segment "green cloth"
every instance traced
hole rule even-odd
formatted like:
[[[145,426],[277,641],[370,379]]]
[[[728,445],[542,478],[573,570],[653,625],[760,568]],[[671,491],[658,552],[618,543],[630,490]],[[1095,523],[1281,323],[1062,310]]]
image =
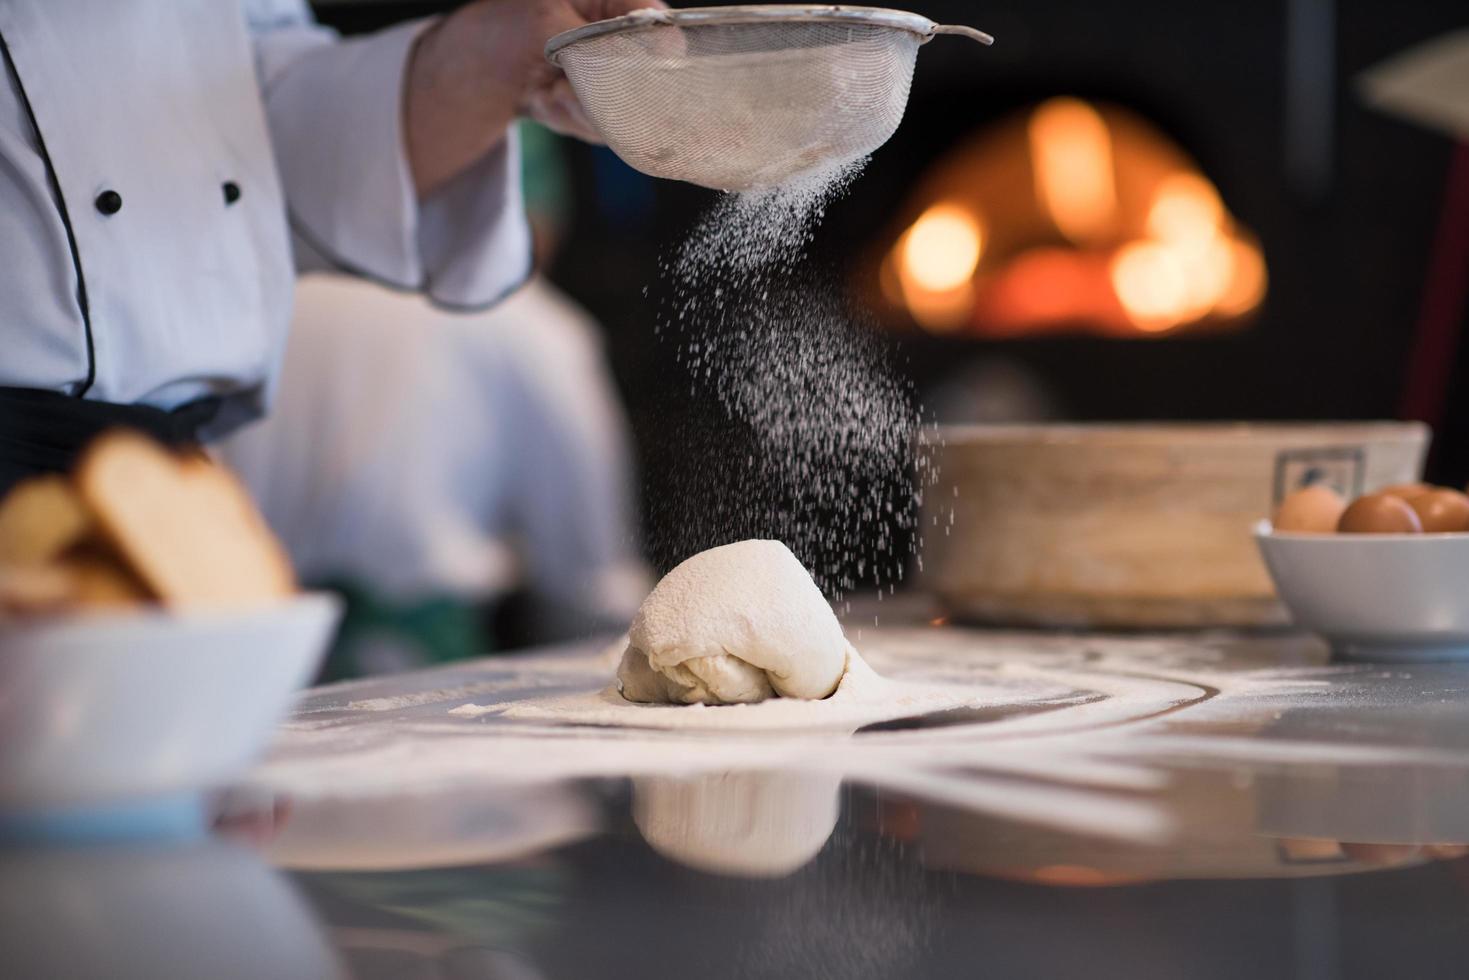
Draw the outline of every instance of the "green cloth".
[[[445,663],[481,655],[490,650],[490,639],[481,610],[473,603],[450,597],[436,597],[410,602],[386,600],[357,583],[337,582],[324,586],[342,596],[345,606],[342,622],[320,679],[324,683],[363,676],[365,671],[355,655],[361,646],[375,637],[386,638],[414,652],[424,666]]]
[[[521,121],[518,128],[521,148],[523,193],[526,209],[529,213],[541,216],[556,225],[562,225],[569,216],[571,200],[568,170],[563,156],[561,144],[562,138],[549,130],[533,122]]]

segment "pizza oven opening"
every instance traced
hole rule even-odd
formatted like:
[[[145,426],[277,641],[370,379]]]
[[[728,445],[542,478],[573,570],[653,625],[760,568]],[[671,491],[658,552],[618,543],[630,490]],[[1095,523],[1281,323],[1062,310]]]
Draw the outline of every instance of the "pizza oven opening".
[[[924,170],[888,233],[861,280],[878,286],[870,301],[889,325],[917,328],[932,334],[998,339],[1049,334],[1083,334],[1119,338],[1165,337],[1184,332],[1232,330],[1248,324],[1264,299],[1269,275],[1258,239],[1233,213],[1200,165],[1156,125],[1121,105],[1063,95],[1049,98],[983,127]]]

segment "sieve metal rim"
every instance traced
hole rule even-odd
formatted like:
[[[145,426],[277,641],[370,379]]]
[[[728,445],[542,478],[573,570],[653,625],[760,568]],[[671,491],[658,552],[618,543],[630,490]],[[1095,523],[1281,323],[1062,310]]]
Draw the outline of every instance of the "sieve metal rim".
[[[939,32],[961,34],[986,44],[993,43],[993,37],[972,28],[941,25],[921,15],[906,11],[866,6],[773,4],[725,6],[676,9],[645,9],[615,18],[595,22],[554,35],[546,44],[545,57],[559,66],[558,56],[566,48],[580,41],[612,34],[670,26],[683,27],[762,23],[848,23],[897,29],[918,35],[924,44]]]

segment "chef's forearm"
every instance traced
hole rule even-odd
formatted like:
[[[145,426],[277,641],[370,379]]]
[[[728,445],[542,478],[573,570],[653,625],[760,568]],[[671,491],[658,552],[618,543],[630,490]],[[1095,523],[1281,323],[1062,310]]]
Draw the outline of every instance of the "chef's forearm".
[[[461,8],[427,30],[417,41],[407,72],[404,101],[406,150],[418,196],[423,199],[478,161],[505,138],[507,130],[519,112],[529,85],[545,68],[528,60],[527,53],[537,54],[539,46],[533,40],[535,27],[523,4],[484,0]]]

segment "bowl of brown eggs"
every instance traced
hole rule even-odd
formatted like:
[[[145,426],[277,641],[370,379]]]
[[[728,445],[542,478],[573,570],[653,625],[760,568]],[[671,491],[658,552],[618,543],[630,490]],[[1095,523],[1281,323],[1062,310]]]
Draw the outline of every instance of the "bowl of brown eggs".
[[[1322,635],[1341,658],[1382,662],[1396,662],[1469,659],[1469,502],[1469,495],[1450,488],[1414,483],[1386,487],[1349,501],[1326,485],[1306,486],[1283,499],[1272,520],[1258,525],[1255,538],[1278,593],[1297,625]]]

